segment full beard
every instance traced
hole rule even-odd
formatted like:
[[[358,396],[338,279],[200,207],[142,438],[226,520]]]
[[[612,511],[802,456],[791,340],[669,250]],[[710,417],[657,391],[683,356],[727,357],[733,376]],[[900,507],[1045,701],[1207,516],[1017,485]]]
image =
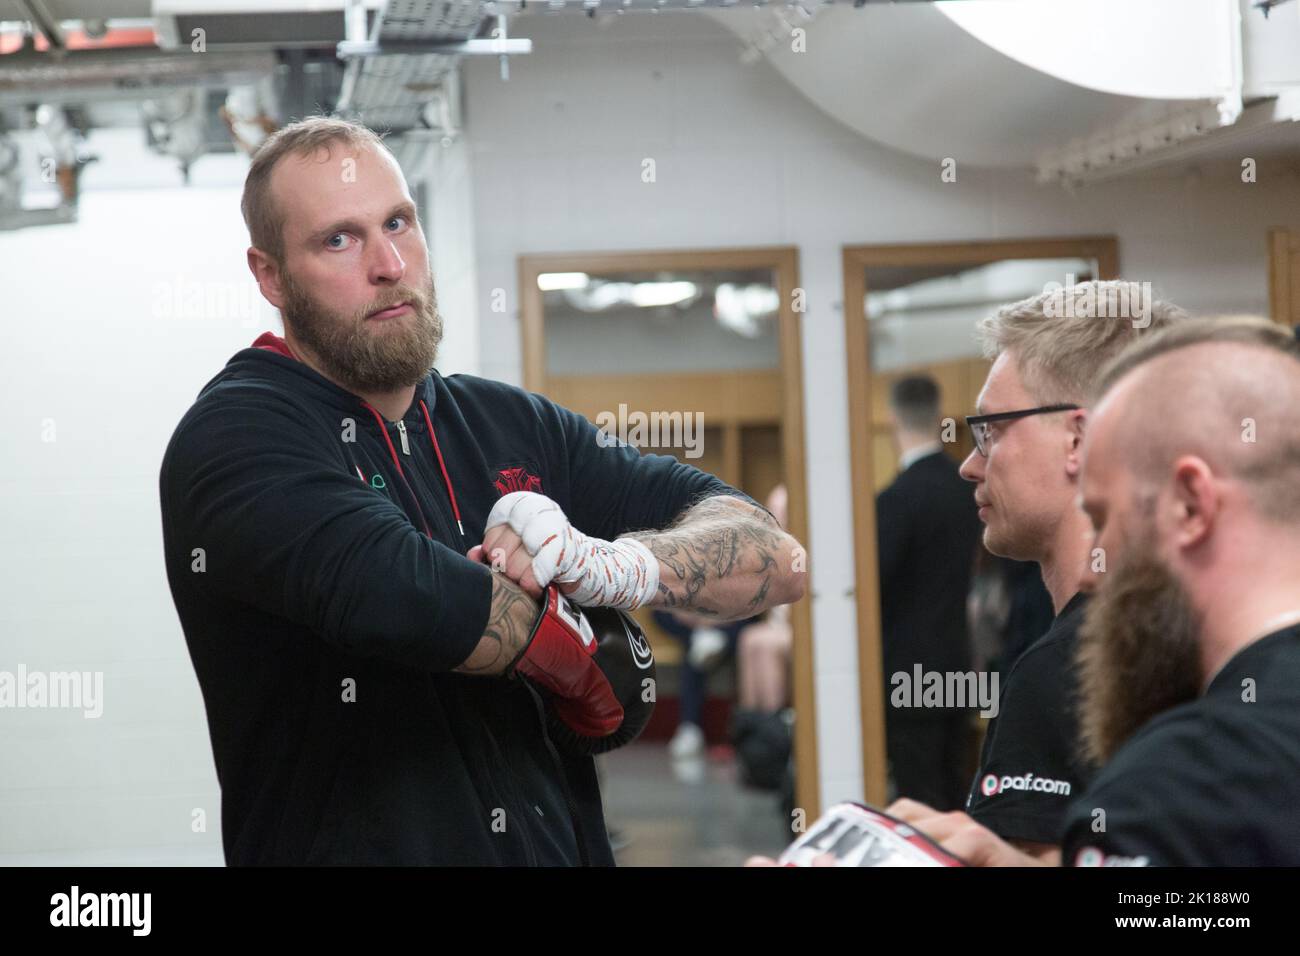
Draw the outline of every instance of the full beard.
[[[421,383],[433,368],[444,329],[437,308],[431,269],[421,287],[397,286],[353,314],[340,313],[313,298],[308,290],[286,273],[282,276],[285,300],[281,310],[285,324],[314,355],[331,380],[356,394],[387,392]],[[368,322],[367,315],[404,301],[411,303],[412,314]],[[392,328],[368,328],[375,322]]]
[[[1180,582],[1146,542],[1150,536],[1138,535],[1119,563],[1103,574],[1101,585],[1089,603],[1078,636],[1077,658],[1080,688],[1079,712],[1083,750],[1098,766],[1108,761],[1119,747],[1150,719],[1173,707],[1197,698],[1201,683],[1199,643],[1201,620]]]

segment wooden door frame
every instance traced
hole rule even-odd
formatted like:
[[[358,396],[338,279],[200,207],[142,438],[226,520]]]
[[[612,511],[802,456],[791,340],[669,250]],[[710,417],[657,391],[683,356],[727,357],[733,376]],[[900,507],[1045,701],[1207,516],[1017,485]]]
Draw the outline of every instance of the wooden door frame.
[[[1293,270],[1291,265],[1295,252],[1300,244],[1300,238],[1289,229],[1277,227],[1268,230],[1269,272],[1269,315],[1273,321],[1291,327],[1300,311],[1294,299],[1300,294],[1300,290],[1293,287]]]
[[[779,297],[778,334],[782,388],[782,448],[789,501],[789,531],[810,555],[812,550],[809,537],[805,459],[800,315],[794,310],[793,291],[799,287],[798,249],[791,246],[773,247],[544,254],[530,254],[517,257],[524,384],[531,391],[545,392],[546,382],[543,296],[536,279],[543,272],[584,272],[593,276],[633,272],[765,269],[773,272]],[[791,621],[794,641],[792,655],[792,692],[796,717],[794,747],[797,806],[819,812],[820,798],[810,596],[791,606]]]
[[[869,267],[925,266],[950,263],[975,265],[1004,259],[1075,258],[1096,259],[1099,279],[1110,279],[1118,276],[1118,239],[1112,235],[1087,237],[847,246],[842,248],[845,337],[849,412],[851,473],[856,476],[853,500],[853,524],[860,711],[862,738],[863,789],[868,802],[883,806],[887,798],[887,768],[884,725],[885,713],[881,649],[878,562],[872,477],[871,407],[872,381],[869,328],[865,312],[865,270]]]

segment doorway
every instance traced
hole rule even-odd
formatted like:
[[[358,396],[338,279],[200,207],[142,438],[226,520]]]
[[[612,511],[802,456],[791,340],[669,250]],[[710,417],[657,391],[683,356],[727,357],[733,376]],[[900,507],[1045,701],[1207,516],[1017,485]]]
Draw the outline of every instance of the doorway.
[[[526,255],[518,258],[524,385],[585,416],[598,426],[640,414],[692,417],[702,425],[693,442],[641,445],[642,451],[669,454],[718,477],[763,504],[778,485],[784,485],[788,502],[787,530],[808,550],[800,344],[798,254],[793,247]],[[819,807],[810,605],[805,599],[789,609],[788,699],[793,715],[793,802],[796,807]],[[654,646],[665,690],[644,737],[662,743],[679,715],[676,697],[688,651],[643,611],[636,613]],[[709,746],[726,749],[729,699],[734,703],[739,675],[732,671],[731,683],[712,680],[700,716]],[[778,850],[791,840],[790,819],[773,816],[767,848]],[[640,854],[636,862],[682,862]],[[739,862],[718,856],[711,862]]]
[[[990,363],[978,353],[974,323],[1000,306],[1041,293],[1049,281],[1065,285],[1090,279],[1114,279],[1118,273],[1118,244],[1114,236],[978,242],[851,246],[843,248],[844,311],[852,473],[862,479],[853,500],[856,605],[864,779],[867,801],[883,807],[890,798],[885,729],[885,676],[883,672],[875,497],[899,472],[888,423],[888,392],[893,380],[923,373],[938,384],[941,397],[940,413],[947,430],[943,450],[960,462],[973,447],[963,416],[972,413]]]

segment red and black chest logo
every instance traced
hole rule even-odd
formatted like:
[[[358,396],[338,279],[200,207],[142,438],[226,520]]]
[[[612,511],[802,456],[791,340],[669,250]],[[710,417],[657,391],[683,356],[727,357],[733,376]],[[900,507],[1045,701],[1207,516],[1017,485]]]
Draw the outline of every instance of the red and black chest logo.
[[[501,496],[518,491],[542,493],[542,486],[540,478],[528,471],[526,467],[520,466],[501,469],[494,483]]]

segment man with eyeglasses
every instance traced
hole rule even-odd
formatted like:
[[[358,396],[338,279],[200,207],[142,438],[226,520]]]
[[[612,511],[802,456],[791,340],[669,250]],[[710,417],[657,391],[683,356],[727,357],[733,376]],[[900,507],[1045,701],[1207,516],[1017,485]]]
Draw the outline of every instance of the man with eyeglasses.
[[[1079,751],[1073,666],[1076,633],[1083,617],[1084,596],[1077,591],[1081,572],[1092,560],[1088,519],[1075,505],[1086,411],[1082,406],[1100,369],[1135,339],[1187,317],[1180,308],[1161,301],[1143,302],[1145,284],[1088,281],[1008,305],[981,322],[978,330],[986,357],[994,360],[977,403],[977,414],[967,418],[976,446],[960,468],[962,476],[975,484],[974,495],[988,550],[1000,556],[1038,562],[1056,614],[1052,627],[1016,660],[1002,679],[998,713],[989,726],[966,808],[976,821],[1031,855],[1051,859],[1058,851],[1060,830],[1068,802],[1090,781],[1094,769]],[[1109,314],[1106,303],[1141,303],[1146,307],[1131,315]]]

